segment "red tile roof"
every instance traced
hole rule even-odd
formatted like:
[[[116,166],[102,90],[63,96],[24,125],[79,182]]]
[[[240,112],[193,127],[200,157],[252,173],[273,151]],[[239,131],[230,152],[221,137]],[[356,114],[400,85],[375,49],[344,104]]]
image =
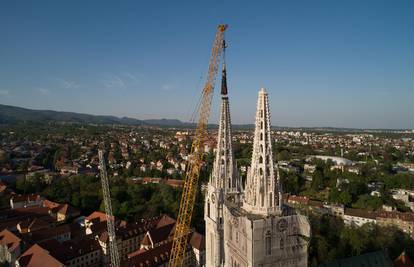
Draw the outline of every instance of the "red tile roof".
[[[43,198],[38,194],[28,194],[24,195],[18,194],[20,195],[15,195],[10,198],[15,202],[31,201],[33,201],[31,202],[40,200]]]
[[[376,219],[377,214],[376,212],[359,209],[350,208],[346,208],[344,212],[345,215],[357,217],[364,218],[372,219]]]
[[[150,235],[149,236],[153,243],[155,245],[161,242],[169,240],[173,238],[173,236],[175,228],[175,224],[168,224],[161,227],[152,229],[149,230],[146,235]]]
[[[60,205],[59,203],[54,202],[47,199],[46,198],[43,202],[43,207],[45,207],[51,209],[52,209]]]
[[[0,181],[0,193],[5,191],[7,188],[7,186],[4,182]]]
[[[65,266],[65,265],[55,258],[46,250],[37,244],[35,244],[23,253],[18,259],[19,265],[22,267],[36,267],[40,266],[45,267],[61,267]]]
[[[107,218],[105,213],[98,211],[94,211],[94,212],[85,218],[85,220],[92,221],[99,220],[99,222],[107,221]]]
[[[14,250],[20,246],[21,239],[15,235],[11,232],[6,229],[0,232],[0,245],[7,246],[7,247],[9,251],[13,251]]]
[[[191,235],[190,243],[192,247],[198,249],[196,250],[203,251],[205,248],[205,240],[204,236],[198,233],[199,232],[194,232],[192,236]]]
[[[156,227],[161,227],[169,224],[173,224],[177,221],[176,220],[172,218],[167,215],[163,215],[159,220]]]
[[[309,198],[305,196],[290,195],[289,197],[288,195],[288,202],[295,202],[307,205],[308,203],[309,205]]]
[[[160,266],[165,263],[169,262],[169,256],[172,246],[172,241],[163,244],[152,249],[146,250],[140,249],[128,255],[128,259],[123,262],[120,266],[131,267],[153,267]],[[204,237],[197,233],[193,233],[191,238],[190,238],[188,243],[192,245],[187,247],[189,250],[193,247],[196,246],[200,248],[204,248]],[[191,242],[194,242],[194,246],[193,245]]]
[[[414,267],[414,264],[410,257],[403,251],[400,256],[395,259],[394,262],[395,267]]]

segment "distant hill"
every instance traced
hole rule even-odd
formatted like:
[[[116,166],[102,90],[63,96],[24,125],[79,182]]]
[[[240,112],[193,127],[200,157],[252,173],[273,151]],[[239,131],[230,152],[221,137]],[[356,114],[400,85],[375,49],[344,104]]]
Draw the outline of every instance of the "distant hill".
[[[143,125],[175,126],[183,126],[190,125],[189,123],[185,123],[175,119],[161,119],[141,120],[125,117],[120,118],[115,116],[92,115],[72,112],[64,112],[48,110],[36,110],[0,104],[0,124],[12,124],[22,122],[59,122],[82,123],[105,124]]]
[[[141,120],[125,117],[120,118],[115,116],[110,116],[94,115],[70,112],[64,112],[48,110],[36,110],[0,104],[0,124],[11,124],[25,122],[57,122],[80,123],[103,124],[141,125],[153,126],[172,127],[182,128],[183,127],[195,127],[195,123],[183,122],[177,119],[153,119]],[[310,131],[335,132],[345,132],[352,133],[357,132],[390,133],[401,132],[414,134],[414,131],[407,129],[366,129],[348,128],[326,127],[294,127],[272,126],[272,129],[277,130],[299,131],[297,130]],[[249,130],[254,129],[254,124],[233,124],[232,127],[237,130]],[[213,129],[219,126],[216,124],[209,124],[208,127]]]

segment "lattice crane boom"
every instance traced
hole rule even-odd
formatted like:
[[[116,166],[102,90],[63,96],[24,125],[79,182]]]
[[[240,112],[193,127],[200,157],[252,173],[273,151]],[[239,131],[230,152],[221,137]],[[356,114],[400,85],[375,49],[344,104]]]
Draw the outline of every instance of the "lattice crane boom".
[[[206,82],[202,92],[202,98],[199,110],[199,117],[194,139],[192,144],[188,167],[186,173],[185,181],[183,189],[174,237],[169,263],[169,267],[174,267],[183,266],[189,238],[191,221],[197,192],[200,170],[203,163],[203,159],[204,149],[203,144],[206,138],[207,128],[215,82],[223,50],[225,46],[224,35],[227,25],[219,25],[216,32],[215,39],[213,44],[211,57],[209,63],[208,73]]]
[[[109,242],[109,249],[111,264],[112,267],[120,267],[120,259],[116,241],[115,226],[115,219],[113,215],[110,194],[109,187],[109,183],[107,175],[106,166],[104,156],[104,150],[98,150],[99,161],[100,167],[100,172],[102,187],[105,210],[107,222],[107,227]]]

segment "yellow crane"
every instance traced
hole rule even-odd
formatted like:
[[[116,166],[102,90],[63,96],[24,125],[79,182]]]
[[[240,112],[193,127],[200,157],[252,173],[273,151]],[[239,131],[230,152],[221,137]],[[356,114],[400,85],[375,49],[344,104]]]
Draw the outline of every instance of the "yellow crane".
[[[201,102],[199,110],[199,117],[194,139],[192,145],[181,199],[179,212],[177,220],[173,243],[169,263],[169,267],[176,267],[183,266],[188,245],[188,241],[193,210],[196,198],[200,171],[203,161],[204,148],[203,145],[207,132],[207,128],[215,82],[221,58],[222,53],[225,47],[224,33],[228,25],[218,25],[212,49],[211,59],[210,57],[207,79],[202,94]]]

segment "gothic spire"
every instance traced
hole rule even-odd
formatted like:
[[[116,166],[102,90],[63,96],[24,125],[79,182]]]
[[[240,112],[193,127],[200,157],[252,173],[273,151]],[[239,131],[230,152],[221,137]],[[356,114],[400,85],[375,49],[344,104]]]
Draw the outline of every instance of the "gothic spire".
[[[227,94],[228,92],[227,88],[226,71],[225,65],[223,64],[221,94],[222,94],[220,115],[216,154],[210,183],[217,188],[223,188],[225,193],[236,192],[239,187],[233,154],[232,144],[231,123],[229,101]]]
[[[244,209],[249,212],[255,214],[268,215],[280,213],[282,204],[281,197],[281,192],[278,187],[278,182],[275,177],[275,173],[273,159],[269,104],[268,101],[268,95],[265,89],[260,89],[258,96],[255,128],[251,166],[248,172],[247,177],[245,191],[245,197],[243,205]]]

